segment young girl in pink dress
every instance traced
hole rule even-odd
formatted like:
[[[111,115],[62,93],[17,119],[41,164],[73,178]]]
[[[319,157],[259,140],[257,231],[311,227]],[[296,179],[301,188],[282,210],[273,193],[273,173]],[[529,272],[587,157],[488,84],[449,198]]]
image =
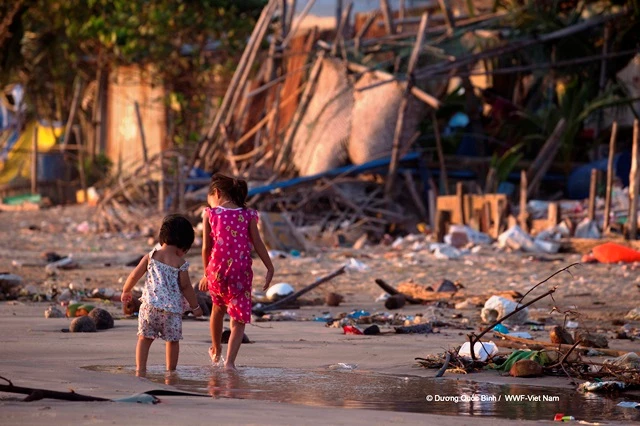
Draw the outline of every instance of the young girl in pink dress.
[[[203,220],[203,242],[202,257],[205,269],[205,275],[200,282],[200,290],[204,291],[208,290],[212,298],[213,306],[210,323],[212,342],[209,352],[212,362],[216,365],[221,359],[221,341],[223,321],[225,312],[231,317],[231,332],[228,345],[225,368],[235,370],[235,360],[244,335],[245,325],[251,321],[251,294],[253,277],[251,251],[253,246],[267,269],[266,280],[263,290],[268,288],[273,277],[274,269],[266,248],[260,236],[257,225],[259,213],[246,207],[247,185],[245,181],[225,176],[217,173],[209,184],[208,203],[210,207],[205,209]]]

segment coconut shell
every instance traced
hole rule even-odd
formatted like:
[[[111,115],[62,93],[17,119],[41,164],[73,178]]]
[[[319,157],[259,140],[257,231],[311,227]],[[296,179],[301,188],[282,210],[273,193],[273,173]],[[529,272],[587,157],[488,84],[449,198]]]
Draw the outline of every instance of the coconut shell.
[[[516,362],[512,367],[509,374],[514,377],[534,377],[542,375],[543,371],[543,367],[535,361],[524,359]]]
[[[580,340],[582,341],[581,345],[583,346],[595,348],[608,348],[608,340],[605,335],[593,333],[591,333],[584,331],[579,331],[575,333],[574,340]]]
[[[390,310],[403,308],[402,307],[406,304],[406,299],[404,295],[400,294],[395,295],[391,296],[385,300],[385,307]]]
[[[344,299],[342,295],[335,293],[332,292],[327,294],[325,298],[325,302],[328,306],[335,307],[339,306],[340,304]]]
[[[574,340],[570,333],[567,330],[560,326],[554,326],[550,331],[550,339],[552,343],[565,344],[574,345]]]

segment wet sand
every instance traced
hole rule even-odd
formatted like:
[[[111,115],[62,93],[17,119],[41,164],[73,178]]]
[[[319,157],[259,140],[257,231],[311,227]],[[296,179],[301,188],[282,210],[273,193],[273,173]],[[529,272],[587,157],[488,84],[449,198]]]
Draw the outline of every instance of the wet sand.
[[[335,269],[352,257],[368,265],[369,271],[346,274],[308,294],[308,299],[321,298],[330,290],[345,294],[345,301],[340,307],[312,306],[293,311],[298,318],[307,319],[326,311],[336,314],[362,308],[371,312],[385,311],[383,304],[374,300],[382,292],[372,281],[379,276],[394,284],[410,278],[421,284],[437,284],[441,279],[460,280],[469,294],[490,294],[492,290],[517,290],[522,292],[554,271],[579,260],[579,255],[559,254],[553,262],[532,261],[526,255],[501,253],[489,247],[456,261],[437,260],[426,251],[417,252],[377,247],[361,251],[332,250],[311,258],[276,260],[276,282],[288,282],[298,288]],[[0,302],[0,375],[10,378],[16,385],[64,391],[70,389],[87,395],[114,398],[165,386],[126,374],[111,374],[87,370],[81,367],[100,365],[132,367],[134,360],[136,320],[118,319],[114,329],[90,334],[61,333],[69,324],[69,319],[45,319],[42,315],[49,303]],[[404,424],[429,423],[464,424],[505,424],[512,421],[493,418],[438,416],[427,414],[317,407],[323,401],[300,401],[303,405],[252,400],[216,398],[163,397],[163,404],[147,406],[119,403],[75,403],[46,400],[30,403],[18,402],[18,395],[0,394],[0,410],[4,424],[124,423],[203,424],[212,422],[262,424],[358,424],[388,422]],[[433,377],[435,371],[415,367],[413,359],[455,347],[465,341],[467,330],[443,327],[437,334],[414,335],[350,336],[312,321],[283,322],[257,322],[247,328],[246,334],[256,343],[243,345],[238,360],[239,367],[288,368],[316,370],[338,363],[357,364],[358,370],[407,376]],[[151,249],[147,238],[141,235],[133,238],[64,232],[90,216],[91,212],[82,206],[23,213],[0,213],[0,230],[4,242],[0,250],[0,271],[11,271],[22,276],[27,284],[40,285],[47,279],[40,253],[53,250],[61,254],[73,253],[81,269],[60,272],[57,283],[120,288],[119,280],[131,270],[123,264]],[[553,280],[550,284],[559,286],[556,301],[562,308],[576,305],[582,315],[576,320],[594,330],[613,331],[612,320],[623,316],[640,301],[636,269],[627,265],[585,265]],[[185,324],[179,366],[207,366],[208,326],[206,321],[187,320]],[[491,371],[466,376],[447,374],[444,380],[470,380],[483,382],[575,388],[567,378],[514,379]],[[410,306],[397,312],[405,314],[421,313],[452,322],[454,314],[461,313],[471,327],[480,328],[479,309],[457,311],[427,306]],[[530,316],[552,323],[562,322],[564,315],[549,313],[552,300],[537,303]],[[160,369],[164,361],[164,346],[157,343],[151,349],[149,364]],[[638,350],[638,343],[627,340],[610,340],[610,347],[622,350]],[[190,256],[192,278],[202,275],[198,251],[195,247]],[[256,286],[261,286],[262,267],[255,263]],[[119,303],[102,305],[115,314],[120,311]],[[532,332],[535,338],[546,340],[546,331]],[[24,264],[19,270],[12,267],[13,259]],[[28,230],[29,225],[37,225],[41,230]]]

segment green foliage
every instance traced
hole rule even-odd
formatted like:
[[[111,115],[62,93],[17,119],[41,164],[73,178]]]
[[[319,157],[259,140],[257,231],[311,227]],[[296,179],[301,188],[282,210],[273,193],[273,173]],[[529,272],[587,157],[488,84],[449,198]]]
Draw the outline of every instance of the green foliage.
[[[28,98],[40,117],[63,121],[67,118],[73,91],[73,81],[77,74],[87,83],[95,79],[99,69],[110,70],[120,65],[139,64],[154,64],[156,83],[165,85],[170,93],[178,93],[177,108],[172,110],[177,139],[185,141],[193,139],[192,134],[200,131],[209,99],[205,94],[211,92],[215,76],[231,72],[229,65],[245,43],[266,0],[29,0],[13,19],[11,35],[5,41],[0,33],[0,85],[18,82],[25,84]],[[8,7],[0,4],[0,16]]]
[[[496,177],[498,183],[506,181],[508,176],[523,157],[522,149],[524,145],[522,142],[505,151],[499,158],[495,152],[493,155],[491,160],[490,167],[496,169]]]

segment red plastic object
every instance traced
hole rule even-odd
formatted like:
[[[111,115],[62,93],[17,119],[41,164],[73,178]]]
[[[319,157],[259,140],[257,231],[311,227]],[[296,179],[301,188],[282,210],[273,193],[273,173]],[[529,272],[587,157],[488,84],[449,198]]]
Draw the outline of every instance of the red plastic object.
[[[350,326],[345,325],[343,328],[344,334],[361,335],[363,335],[363,332],[361,330],[354,326]]]
[[[595,247],[592,249],[593,256],[598,262],[605,263],[615,263],[622,262],[627,263],[640,262],[640,252],[619,244],[609,242]]]

